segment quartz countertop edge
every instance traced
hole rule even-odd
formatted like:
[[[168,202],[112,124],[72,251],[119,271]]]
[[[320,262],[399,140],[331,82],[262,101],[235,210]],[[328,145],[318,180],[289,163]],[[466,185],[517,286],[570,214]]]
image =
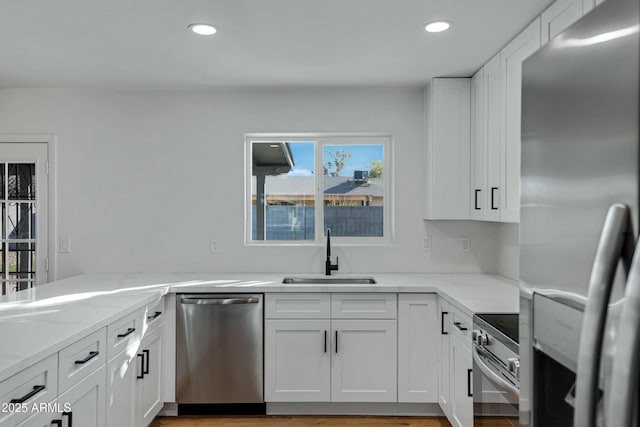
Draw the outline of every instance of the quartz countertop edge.
[[[327,293],[436,293],[470,316],[476,313],[518,313],[519,291],[517,282],[497,275],[475,274],[387,274],[337,275],[333,277],[375,277],[377,284],[355,285],[334,284],[328,285],[302,285],[281,283],[284,276],[309,277],[321,277],[317,275],[267,273],[193,273],[141,274],[86,274],[63,279],[0,298],[0,382],[95,331],[134,311],[158,301],[168,293],[241,293],[304,292]]]

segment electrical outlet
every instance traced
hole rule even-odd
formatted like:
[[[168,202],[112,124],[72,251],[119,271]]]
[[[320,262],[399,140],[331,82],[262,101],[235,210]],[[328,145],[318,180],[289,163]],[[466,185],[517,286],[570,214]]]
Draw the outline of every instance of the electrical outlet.
[[[459,240],[459,250],[462,252],[469,252],[470,248],[470,239],[467,237],[461,237]]]
[[[425,236],[423,239],[423,250],[429,252],[427,251],[431,251],[431,237],[429,236]]]
[[[70,238],[66,237],[64,237],[59,239],[59,253],[70,253],[71,251],[70,242]]]
[[[210,252],[215,253],[219,251],[219,242],[215,237],[211,237],[210,240]]]

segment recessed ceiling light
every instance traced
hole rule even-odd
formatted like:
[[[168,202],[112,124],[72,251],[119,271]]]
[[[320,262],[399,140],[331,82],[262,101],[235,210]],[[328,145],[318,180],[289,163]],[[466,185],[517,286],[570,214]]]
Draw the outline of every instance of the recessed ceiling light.
[[[448,21],[432,21],[434,22],[430,22],[425,25],[425,30],[428,32],[440,32],[444,31],[448,29],[452,26],[452,22]]]
[[[188,28],[195,33],[199,35],[203,35],[207,36],[215,34],[217,30],[213,25],[201,23],[195,23],[190,25],[189,24]]]

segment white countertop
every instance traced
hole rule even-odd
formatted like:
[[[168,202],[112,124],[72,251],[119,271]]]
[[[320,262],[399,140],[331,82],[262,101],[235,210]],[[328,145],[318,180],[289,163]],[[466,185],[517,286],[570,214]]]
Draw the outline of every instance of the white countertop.
[[[268,292],[348,292],[437,293],[470,315],[477,313],[517,313],[519,309],[519,290],[516,282],[499,276],[476,274],[389,274],[355,275],[376,277],[377,285],[294,285],[281,283],[283,276],[320,277],[313,276],[267,273],[176,273],[171,274],[100,274],[82,275],[53,282],[11,295],[0,297],[0,381],[74,342],[82,337],[147,304],[157,301],[168,293],[223,292],[227,293]],[[336,278],[353,276],[337,274]]]

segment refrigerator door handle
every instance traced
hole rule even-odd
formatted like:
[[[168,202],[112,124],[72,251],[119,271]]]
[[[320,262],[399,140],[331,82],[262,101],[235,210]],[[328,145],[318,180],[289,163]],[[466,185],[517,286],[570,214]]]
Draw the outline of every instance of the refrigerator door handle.
[[[618,325],[616,341],[616,351],[613,360],[613,371],[610,386],[612,391],[607,398],[607,407],[605,413],[606,427],[627,427],[633,425],[634,410],[637,405],[637,398],[640,352],[640,251],[636,251],[631,268],[625,290],[625,296],[621,314]]]
[[[599,384],[599,371],[601,359],[601,351],[607,315],[607,311],[618,263],[622,257],[625,273],[629,272],[634,246],[634,238],[632,229],[630,208],[623,204],[614,204],[609,209],[605,219],[592,268],[589,283],[588,296],[582,324],[577,365],[574,422],[574,427],[595,427],[596,412]]]

